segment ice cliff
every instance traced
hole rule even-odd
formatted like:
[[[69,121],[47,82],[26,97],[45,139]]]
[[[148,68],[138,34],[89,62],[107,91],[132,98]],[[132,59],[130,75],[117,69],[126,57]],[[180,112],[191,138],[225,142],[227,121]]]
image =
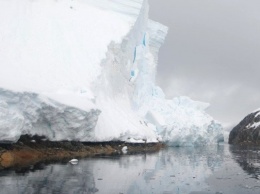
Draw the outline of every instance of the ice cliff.
[[[137,142],[146,142],[165,141],[172,145],[188,145],[214,143],[223,140],[222,127],[211,117],[204,112],[209,104],[193,101],[186,97],[180,97],[169,100],[165,99],[164,92],[155,84],[158,51],[167,33],[167,27],[153,21],[148,18],[149,5],[147,0],[33,0],[0,0],[0,33],[0,141],[17,141],[21,134],[34,134],[43,135],[52,140],[106,141],[113,140],[119,140]]]

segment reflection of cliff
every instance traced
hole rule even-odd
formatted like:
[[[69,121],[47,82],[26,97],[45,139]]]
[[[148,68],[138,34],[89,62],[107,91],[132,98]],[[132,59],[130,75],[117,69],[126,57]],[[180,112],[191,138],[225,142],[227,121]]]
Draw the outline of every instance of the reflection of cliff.
[[[252,175],[253,178],[260,179],[260,150],[258,146],[258,148],[250,146],[230,146],[230,152],[232,153],[233,157],[233,158],[240,166],[244,171],[250,175]]]
[[[99,193],[103,194],[112,193],[181,193],[190,193],[190,191],[199,191],[207,188],[208,186],[205,182],[208,176],[218,169],[222,165],[225,152],[223,146],[209,146],[205,147],[191,147],[169,148],[156,153],[139,155],[107,156],[95,158],[88,158],[79,161],[78,165],[73,166],[69,164],[59,164],[37,167],[42,170],[31,169],[25,173],[15,174],[14,172],[0,171],[0,188],[5,190],[7,194],[30,193],[34,194],[49,193],[59,193],[68,194],[72,193],[81,194],[90,194]]]
[[[4,171],[0,172],[0,187],[2,191],[7,194],[16,194],[21,193],[36,194],[57,193],[70,194],[74,193],[81,194],[93,194],[98,191],[95,186],[95,183],[91,165],[86,162],[79,166],[73,166],[69,164],[61,165],[56,165],[42,166],[40,170],[32,170],[24,174],[23,172],[16,173],[11,171]]]
[[[190,193],[190,191],[199,191],[203,188],[207,188],[207,184],[204,184],[207,177],[212,174],[215,170],[221,166],[223,162],[224,148],[223,146],[210,146],[208,147],[189,147],[169,148],[166,150],[161,151],[159,156],[155,164],[154,168],[150,168],[143,170],[141,174],[143,176],[137,178],[132,184],[128,191],[128,193],[184,193]],[[166,189],[165,190],[162,192],[162,188]]]

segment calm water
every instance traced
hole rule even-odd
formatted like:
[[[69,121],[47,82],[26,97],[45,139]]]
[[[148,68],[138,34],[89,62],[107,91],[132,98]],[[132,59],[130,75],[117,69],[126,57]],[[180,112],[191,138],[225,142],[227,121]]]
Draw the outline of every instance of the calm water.
[[[126,193],[133,194],[137,193],[174,194],[234,194],[260,194],[260,148],[247,148],[225,145],[217,145],[219,146],[188,148],[169,148],[153,154],[139,155],[125,155],[121,156],[92,158],[81,160],[76,166],[69,163],[31,166],[30,168],[17,171],[0,171],[0,193],[8,194],[25,193],[36,193],[34,194],[46,193],[79,194],[84,193],[93,194],[91,193],[114,194]]]

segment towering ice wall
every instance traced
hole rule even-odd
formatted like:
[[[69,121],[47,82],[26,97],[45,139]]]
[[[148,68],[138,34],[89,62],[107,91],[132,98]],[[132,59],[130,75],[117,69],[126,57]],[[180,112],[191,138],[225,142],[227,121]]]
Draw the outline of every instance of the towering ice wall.
[[[105,141],[112,140],[118,140],[139,142],[164,141],[174,145],[191,145],[203,143],[214,143],[222,140],[222,128],[204,111],[208,104],[193,101],[186,97],[181,97],[171,100],[166,100],[162,90],[155,83],[158,53],[160,47],[167,33],[167,27],[148,19],[149,8],[147,0],[64,0],[60,1],[54,0],[0,0],[0,17],[5,19],[0,21],[0,141],[17,141],[21,134],[34,134],[43,135],[52,140]]]

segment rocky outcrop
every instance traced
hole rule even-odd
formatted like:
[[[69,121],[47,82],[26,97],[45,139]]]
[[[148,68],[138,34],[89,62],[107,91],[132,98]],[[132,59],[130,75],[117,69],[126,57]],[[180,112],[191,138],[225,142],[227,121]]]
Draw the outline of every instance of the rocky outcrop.
[[[150,153],[158,151],[165,146],[161,143],[129,143],[120,141],[110,142],[87,142],[65,141],[60,141],[58,142],[46,140],[46,137],[42,136],[38,136],[22,135],[18,141],[18,142],[11,144],[0,143],[0,170],[10,168],[26,168],[26,167],[44,162],[54,162],[67,161],[67,162],[73,158],[83,158],[96,156],[103,155],[116,155],[131,154]]]
[[[229,144],[253,144],[260,145],[260,110],[258,110],[248,115],[236,126],[231,130],[229,137]]]

